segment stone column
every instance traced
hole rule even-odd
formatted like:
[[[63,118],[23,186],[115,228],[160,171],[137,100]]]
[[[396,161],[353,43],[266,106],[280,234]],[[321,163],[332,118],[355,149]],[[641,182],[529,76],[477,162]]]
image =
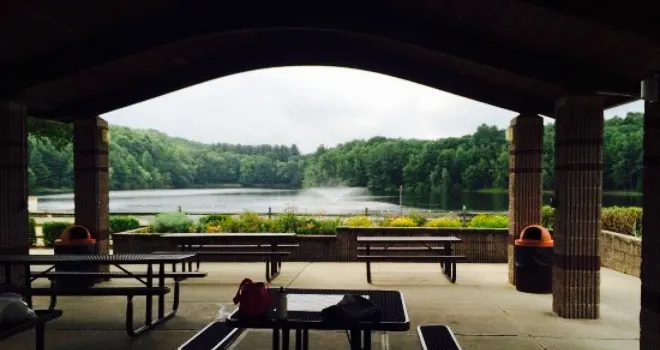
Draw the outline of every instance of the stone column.
[[[555,264],[553,270],[553,311],[561,317],[570,318],[595,319],[599,317],[600,290],[600,268],[599,241],[602,188],[602,160],[604,116],[602,98],[593,96],[577,96],[560,99],[556,104],[555,142],[556,152],[555,163],[556,175],[555,192],[558,204],[554,234],[555,246]]]
[[[27,122],[26,109],[23,103],[8,101],[0,101],[0,255],[9,254],[29,254],[27,186]],[[9,282],[16,285],[22,284],[25,276],[22,268],[16,267],[11,272],[12,276],[11,281],[7,281],[4,273],[4,269],[0,269],[0,283]]]
[[[640,350],[660,349],[660,235],[658,231],[660,227],[660,217],[657,213],[660,209],[660,158],[660,110],[660,102],[645,102],[644,139],[643,205],[643,229],[641,275],[641,308],[640,321],[641,325],[640,344]]]
[[[508,251],[509,283],[515,284],[514,251],[514,240],[519,237],[521,231],[527,226],[533,224],[541,224],[542,188],[543,126],[543,121],[540,116],[532,114],[521,114],[512,120],[509,130],[509,240]]]
[[[108,239],[109,235],[109,205],[108,172],[108,125],[106,121],[98,117],[94,117],[79,120],[74,122],[74,164],[75,220],[76,224],[86,227],[97,241],[97,254],[107,254],[109,249]]]

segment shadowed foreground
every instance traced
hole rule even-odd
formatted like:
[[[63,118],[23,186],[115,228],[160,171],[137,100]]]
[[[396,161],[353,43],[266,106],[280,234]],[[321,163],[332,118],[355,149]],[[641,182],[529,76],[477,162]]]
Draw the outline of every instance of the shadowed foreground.
[[[453,286],[443,277],[437,264],[408,264],[376,263],[372,265],[374,282],[372,286],[366,283],[364,263],[292,263],[284,262],[282,273],[272,285],[315,288],[376,288],[401,290],[404,294],[412,323],[410,332],[405,333],[373,334],[374,349],[420,349],[416,331],[417,324],[438,323],[450,325],[465,350],[519,349],[638,349],[639,330],[640,280],[608,269],[601,269],[601,320],[568,320],[559,318],[551,312],[552,296],[520,293],[507,283],[507,266],[503,264],[458,264],[458,282]],[[125,297],[60,297],[58,307],[64,311],[64,316],[48,325],[46,332],[46,350],[175,349],[207,324],[233,308],[231,301],[242,278],[247,277],[262,281],[263,263],[203,263],[201,270],[209,272],[208,278],[182,282],[181,306],[176,317],[155,330],[137,338],[129,338],[124,330]],[[310,348],[319,349],[349,348],[344,332],[310,332]],[[270,332],[253,330],[245,332],[235,344],[235,350],[270,348]],[[28,332],[0,342],[0,350],[28,350],[34,348],[34,333]],[[144,317],[143,298],[136,298],[136,323]],[[47,306],[47,298],[35,298],[36,308]],[[113,280],[112,284],[133,284],[124,280]]]

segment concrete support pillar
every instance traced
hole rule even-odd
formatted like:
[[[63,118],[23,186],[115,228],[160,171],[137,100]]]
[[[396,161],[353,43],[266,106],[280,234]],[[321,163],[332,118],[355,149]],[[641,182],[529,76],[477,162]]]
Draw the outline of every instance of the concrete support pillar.
[[[27,116],[24,104],[10,101],[0,101],[0,255],[9,254],[25,254],[29,253],[27,187]],[[11,281],[7,281],[4,271],[0,271],[0,283],[11,283],[17,285],[23,284],[24,278],[23,269],[18,267],[11,271],[12,276]]]
[[[74,187],[75,195],[75,224],[85,226],[97,241],[97,254],[107,254],[109,249],[108,239],[109,235],[109,200],[108,177],[108,122],[98,117],[93,117],[74,122],[74,173],[75,183]]]
[[[541,220],[542,192],[543,123],[542,117],[533,114],[529,115],[521,114],[512,120],[509,131],[509,229],[508,262],[509,268],[509,283],[515,284],[514,251],[514,241],[525,227],[532,224],[540,224]]]
[[[595,319],[599,318],[600,290],[600,268],[599,241],[602,192],[602,159],[604,119],[602,98],[593,96],[564,97],[556,102],[556,135],[555,144],[556,150],[555,163],[556,175],[555,192],[558,204],[554,234],[555,246],[555,265],[553,269],[553,311],[561,317],[570,318]]]
[[[645,102],[644,136],[644,162],[643,185],[643,227],[641,277],[641,308],[640,321],[641,325],[640,344],[640,350],[660,349],[660,217],[658,213],[660,209],[660,154],[660,107],[660,102]]]

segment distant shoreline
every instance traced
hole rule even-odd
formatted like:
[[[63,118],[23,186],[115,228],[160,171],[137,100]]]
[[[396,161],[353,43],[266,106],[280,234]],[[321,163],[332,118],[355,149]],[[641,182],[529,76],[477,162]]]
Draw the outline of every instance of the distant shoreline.
[[[632,191],[608,190],[604,190],[603,193],[604,195],[613,196],[627,196],[642,197],[642,192]],[[463,192],[473,193],[494,194],[501,194],[508,193],[508,189],[492,188],[484,189],[468,191]],[[545,194],[552,194],[555,192],[547,189],[542,192]]]
[[[293,190],[298,189],[304,189],[299,187],[280,185],[253,185],[247,186],[239,184],[216,184],[218,185],[196,186],[181,188],[156,188],[134,189],[126,189],[127,191],[132,190],[169,190],[182,189],[214,189],[237,188],[244,188],[248,189],[252,188],[267,189],[289,189]],[[30,192],[29,196],[38,196],[62,194],[72,193],[74,189],[69,189],[65,188],[61,189],[40,188]],[[641,197],[643,192],[631,191],[608,190],[604,190],[602,194],[610,196],[622,196]],[[508,189],[494,188],[486,188],[488,189],[470,190],[461,191],[467,193],[494,194],[503,194],[508,193]],[[554,192],[549,190],[544,190],[543,194],[551,194]]]
[[[218,189],[241,188],[250,189],[254,188],[261,189],[302,189],[299,187],[280,185],[249,185],[249,186],[238,184],[233,184],[223,184],[199,186],[194,186],[182,188],[153,188],[131,189],[122,189],[118,190],[112,189],[109,191],[124,191],[163,190],[174,190],[197,189]],[[52,189],[54,188],[39,188],[29,193],[29,196],[40,196],[73,193],[74,189],[70,188]]]

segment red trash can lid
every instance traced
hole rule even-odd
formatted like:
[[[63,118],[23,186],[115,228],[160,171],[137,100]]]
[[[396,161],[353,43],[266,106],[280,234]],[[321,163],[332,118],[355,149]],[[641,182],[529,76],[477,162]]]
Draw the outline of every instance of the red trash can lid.
[[[61,246],[82,245],[88,245],[95,244],[96,240],[92,238],[90,232],[85,227],[78,225],[73,225],[75,226],[70,226],[65,229],[60,236],[60,239],[55,240],[55,245]]]
[[[514,243],[517,246],[542,247],[554,247],[554,242],[550,233],[545,227],[538,225],[531,225],[522,230],[520,238],[515,240]]]

